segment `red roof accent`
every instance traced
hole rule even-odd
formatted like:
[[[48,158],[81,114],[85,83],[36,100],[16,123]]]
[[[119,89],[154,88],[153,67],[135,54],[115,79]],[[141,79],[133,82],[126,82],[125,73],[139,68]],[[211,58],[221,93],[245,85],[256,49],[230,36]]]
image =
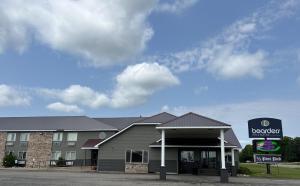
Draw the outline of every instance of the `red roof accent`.
[[[104,140],[98,139],[89,139],[83,144],[82,148],[95,148],[93,147],[102,141]]]

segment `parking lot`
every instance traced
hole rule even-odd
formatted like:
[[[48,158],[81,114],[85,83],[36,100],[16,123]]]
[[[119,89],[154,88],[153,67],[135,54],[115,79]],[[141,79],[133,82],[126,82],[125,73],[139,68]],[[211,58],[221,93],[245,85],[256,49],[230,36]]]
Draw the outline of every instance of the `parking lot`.
[[[139,186],[141,185],[146,186],[155,185],[153,186],[162,185],[182,186],[199,185],[221,185],[219,182],[219,177],[211,176],[172,175],[168,175],[167,181],[161,181],[158,179],[158,175],[152,174],[122,174],[100,173],[87,173],[77,172],[37,171],[21,169],[2,169],[0,172],[0,185],[7,186],[13,186],[17,185],[28,186],[46,185],[63,186],[79,186],[83,185],[94,186],[98,185],[105,186],[117,186],[121,185],[128,186]],[[268,185],[300,185],[300,180],[264,179],[250,178],[244,177],[240,177],[232,178],[231,176],[229,185],[261,185],[259,186]]]

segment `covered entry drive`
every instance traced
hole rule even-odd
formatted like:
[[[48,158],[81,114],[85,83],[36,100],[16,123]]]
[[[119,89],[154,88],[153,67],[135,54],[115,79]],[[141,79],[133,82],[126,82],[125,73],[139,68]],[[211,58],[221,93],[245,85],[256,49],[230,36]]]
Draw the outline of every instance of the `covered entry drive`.
[[[149,147],[160,147],[161,151],[161,160],[160,179],[166,179],[166,171],[167,169],[165,161],[169,154],[166,153],[166,149],[171,148],[177,148],[178,156],[178,173],[182,173],[214,175],[219,174],[221,182],[228,182],[229,173],[236,175],[235,153],[235,149],[239,147],[229,142],[235,138],[230,125],[192,113],[189,113],[174,120],[157,126],[156,129],[161,130],[161,140],[156,143],[158,144],[153,144]],[[225,155],[226,148],[231,154],[231,164],[226,166],[230,162],[226,161]],[[225,132],[229,137],[227,136],[228,141],[225,141]]]

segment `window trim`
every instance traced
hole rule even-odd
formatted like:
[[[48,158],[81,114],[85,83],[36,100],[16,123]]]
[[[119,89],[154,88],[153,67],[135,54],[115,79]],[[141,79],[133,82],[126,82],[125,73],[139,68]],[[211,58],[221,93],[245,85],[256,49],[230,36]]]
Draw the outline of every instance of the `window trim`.
[[[63,156],[61,156],[62,152],[58,150],[56,151],[52,151],[51,154],[51,160],[55,160],[55,161],[59,160],[59,158]],[[60,154],[60,155],[56,160],[55,156],[54,159],[52,155],[54,154],[52,153],[57,153],[58,151]]]
[[[65,154],[65,160],[68,161],[75,161],[77,159],[77,155],[76,151],[66,151]],[[74,153],[75,154],[75,158],[73,159],[67,159],[67,154],[70,153]]]
[[[16,133],[12,132],[9,132],[8,134],[7,132],[6,142],[15,142],[16,140]],[[14,139],[12,140],[8,140],[8,138],[9,134],[14,134]]]
[[[78,140],[78,132],[68,132],[67,135],[67,141],[70,142],[77,142]],[[69,140],[69,134],[76,134],[76,140]]]
[[[63,132],[54,132],[53,134],[52,141],[55,142],[62,142],[63,140]],[[61,139],[58,140],[54,140],[54,135],[56,134],[61,134]]]
[[[18,151],[18,155],[17,159],[20,160],[26,160],[27,158],[27,151]],[[19,157],[20,153],[26,153],[25,158],[20,159],[20,155]]]
[[[28,142],[30,137],[30,133],[24,133],[20,133],[20,137],[19,141],[22,142]],[[21,140],[21,138],[22,134],[25,135],[23,134],[27,134],[27,139],[25,140]]]
[[[150,157],[149,154],[149,150],[140,150],[129,149],[125,150],[125,163],[141,164],[149,164],[149,157]],[[135,151],[141,151],[142,153],[142,161],[140,162],[132,162],[132,152]],[[130,162],[127,162],[127,151],[130,151]],[[147,152],[147,159],[148,161],[146,162],[144,162],[144,152]]]

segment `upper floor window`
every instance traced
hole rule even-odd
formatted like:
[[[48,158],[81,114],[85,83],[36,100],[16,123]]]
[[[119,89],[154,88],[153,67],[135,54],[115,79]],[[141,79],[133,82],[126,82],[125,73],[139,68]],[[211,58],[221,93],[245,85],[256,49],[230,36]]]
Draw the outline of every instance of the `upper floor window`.
[[[72,132],[68,133],[67,137],[67,141],[77,141],[77,132]]]
[[[61,132],[57,132],[53,134],[53,141],[62,141],[63,137],[63,133]]]
[[[23,142],[27,142],[29,139],[29,133],[21,133],[20,136],[20,141]]]
[[[8,133],[7,136],[7,141],[16,141],[16,133]]]

